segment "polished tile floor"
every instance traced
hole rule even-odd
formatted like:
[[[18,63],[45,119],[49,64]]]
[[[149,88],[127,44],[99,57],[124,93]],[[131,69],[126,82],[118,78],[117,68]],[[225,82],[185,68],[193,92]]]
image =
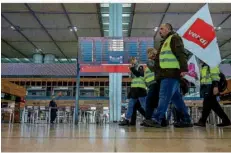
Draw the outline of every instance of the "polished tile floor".
[[[196,152],[205,151],[212,151],[216,152],[223,151],[231,152],[231,127],[221,128],[217,128],[213,126],[210,126],[206,128],[197,127],[181,129],[177,129],[172,127],[164,128],[147,128],[138,126],[134,127],[120,127],[115,124],[106,125],[82,124],[74,126],[69,124],[60,124],[56,125],[42,124],[1,124],[1,148],[3,152],[36,152],[77,152],[77,151],[84,152],[140,152],[169,151],[173,152],[182,151],[188,152],[192,151]]]

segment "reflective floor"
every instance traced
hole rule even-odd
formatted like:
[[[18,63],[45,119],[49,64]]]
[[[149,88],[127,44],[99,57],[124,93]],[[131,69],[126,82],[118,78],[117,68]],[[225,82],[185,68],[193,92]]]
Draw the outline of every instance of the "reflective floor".
[[[177,129],[172,127],[164,128],[147,128],[138,126],[136,127],[120,127],[115,124],[108,125],[82,124],[75,126],[67,124],[52,125],[46,124],[11,124],[13,125],[6,124],[2,124],[1,137],[1,148],[3,152],[32,152],[36,151],[43,152],[67,152],[71,151],[104,152],[140,152],[169,151],[175,152],[180,151],[192,151],[196,152],[205,151],[212,151],[216,152],[223,151],[231,151],[231,127],[221,128],[210,126],[206,128],[197,127],[181,129]]]

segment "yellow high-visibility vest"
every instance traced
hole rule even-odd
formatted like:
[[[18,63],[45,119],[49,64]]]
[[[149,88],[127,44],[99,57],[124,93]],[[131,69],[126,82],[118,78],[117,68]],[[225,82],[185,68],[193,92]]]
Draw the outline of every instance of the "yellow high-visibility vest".
[[[144,75],[144,79],[147,86],[148,88],[149,86],[150,85],[155,82],[155,77],[154,72],[152,72],[147,66],[145,69]]]
[[[133,73],[131,77],[132,77],[131,87],[134,88],[142,88],[146,89],[146,85],[145,82],[144,77],[136,77]],[[136,68],[138,71],[138,69],[140,66],[139,64]]]
[[[160,67],[164,69],[169,68],[167,69],[175,68],[180,69],[179,61],[177,59],[173,53],[170,46],[171,40],[173,35],[170,35],[165,41],[162,46],[160,53]]]
[[[219,75],[220,73],[219,69],[218,67],[210,68],[208,66],[204,66],[201,70],[201,84],[212,84],[212,81],[219,81],[220,79]]]
[[[131,83],[131,87],[133,88],[137,87],[146,89],[146,85],[143,77],[135,77],[137,78],[133,78]]]

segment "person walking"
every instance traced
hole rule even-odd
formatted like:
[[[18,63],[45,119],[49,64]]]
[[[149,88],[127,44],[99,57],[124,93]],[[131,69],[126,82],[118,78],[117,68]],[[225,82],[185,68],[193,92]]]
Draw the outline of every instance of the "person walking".
[[[219,94],[218,86],[220,78],[219,75],[220,74],[219,67],[210,68],[208,65],[203,62],[202,61],[201,77],[200,84],[201,82],[200,93],[201,98],[205,98],[203,100],[203,106],[202,115],[198,122],[193,124],[196,126],[206,127],[206,122],[209,115],[212,109],[222,120],[222,123],[216,125],[219,127],[227,126],[231,125],[231,123],[228,117],[225,113],[223,109],[221,107],[217,99],[217,97]]]
[[[54,102],[54,98],[53,97],[49,104],[50,109],[51,107],[50,118],[51,116],[50,122],[53,123],[54,123],[55,118],[56,120],[57,114],[57,105],[55,101]]]
[[[131,57],[130,61],[131,65],[129,68],[131,72],[131,77],[132,79],[130,92],[131,96],[129,100],[128,107],[125,117],[126,118],[119,123],[120,126],[128,125],[131,123],[129,123],[131,119],[133,112],[134,107],[137,102],[140,102],[141,105],[144,110],[145,110],[146,96],[147,96],[146,85],[144,79],[144,69],[142,65],[140,65],[135,57]]]
[[[161,123],[165,116],[169,103],[171,102],[174,104],[178,111],[182,112],[184,116],[184,120],[174,125],[176,127],[192,127],[191,118],[188,113],[187,108],[182,98],[182,94],[180,92],[180,79],[187,74],[188,68],[186,57],[184,51],[184,46],[181,37],[174,32],[171,24],[167,23],[160,26],[159,34],[163,39],[161,42],[160,48],[158,51],[155,61],[155,77],[156,81],[160,81],[159,101],[158,105],[157,110],[154,116],[154,120],[146,122],[149,126],[161,127]]]

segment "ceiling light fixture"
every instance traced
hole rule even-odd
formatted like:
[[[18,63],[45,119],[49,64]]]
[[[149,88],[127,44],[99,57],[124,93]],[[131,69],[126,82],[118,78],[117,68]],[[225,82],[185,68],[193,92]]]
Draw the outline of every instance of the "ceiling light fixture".
[[[36,48],[36,50],[35,48],[36,52],[42,52],[42,49],[40,49]]]
[[[122,7],[131,7],[131,4],[129,3],[124,3],[126,4],[122,4]]]
[[[106,14],[102,14],[102,17],[109,17],[109,14],[107,12]]]
[[[122,17],[130,17],[130,14],[122,14]]]
[[[14,60],[19,61],[21,61],[17,58],[13,58]]]
[[[76,32],[78,30],[76,26],[71,27],[71,26],[68,27],[69,31],[73,32],[72,31],[74,30]]]
[[[77,32],[77,27],[73,27],[75,32],[76,30]]]
[[[215,31],[216,29],[217,31],[222,29],[220,26],[218,27],[214,27]]]
[[[11,29],[15,30],[15,27],[13,26],[11,26]]]
[[[76,59],[74,58],[72,58],[71,61],[76,61]]]
[[[24,58],[25,61],[29,61],[29,59],[28,58]]]
[[[154,27],[156,28],[153,29],[155,32],[158,31],[158,27]]]
[[[67,59],[60,59],[60,61],[67,61]]]
[[[22,31],[22,29],[18,26],[11,26],[11,29],[15,31],[18,30],[18,31]]]
[[[103,25],[110,25],[108,24],[110,23],[107,22],[103,23]],[[127,23],[121,23],[124,25],[129,25],[129,23],[125,22]]]

